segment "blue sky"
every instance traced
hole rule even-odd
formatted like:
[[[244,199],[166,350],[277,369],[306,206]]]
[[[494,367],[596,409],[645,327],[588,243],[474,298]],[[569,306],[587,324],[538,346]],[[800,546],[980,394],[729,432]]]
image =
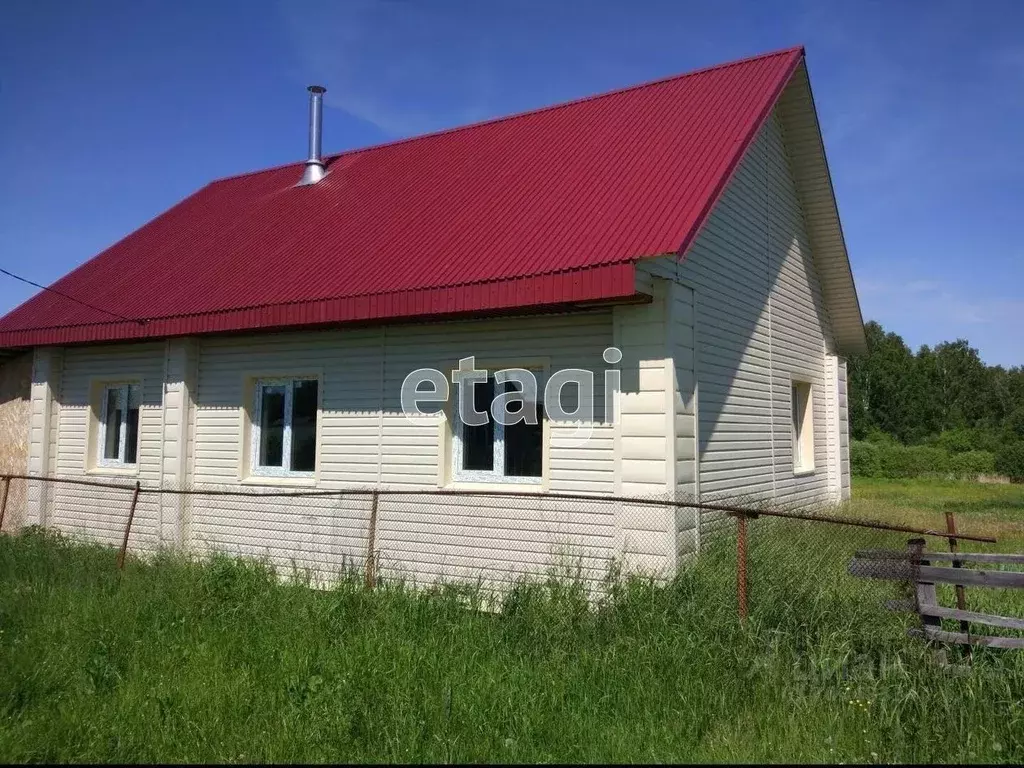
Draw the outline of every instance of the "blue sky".
[[[848,2],[517,2],[355,0],[62,2],[6,0],[0,14],[0,266],[48,284],[213,178],[304,158],[307,83],[326,84],[324,147],[336,151],[543,105],[798,43],[804,44],[844,226],[864,313],[917,345],[966,336],[990,363],[1024,365],[1024,2]],[[0,275],[0,312],[13,308],[34,290]]]

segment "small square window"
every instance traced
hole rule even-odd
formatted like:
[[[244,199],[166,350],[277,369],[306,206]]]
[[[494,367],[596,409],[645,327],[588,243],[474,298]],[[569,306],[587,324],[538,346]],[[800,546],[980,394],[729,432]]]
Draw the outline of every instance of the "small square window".
[[[261,380],[256,382],[252,439],[252,473],[259,475],[288,475],[311,476],[315,473],[319,383],[318,379],[289,379]]]
[[[807,382],[793,381],[791,387],[793,460],[795,472],[807,472],[814,469],[814,441],[813,418],[813,402],[811,384]]]
[[[100,411],[98,456],[97,465],[105,467],[129,467],[137,465],[138,455],[141,390],[139,384],[127,384],[108,385],[103,388]]]
[[[495,397],[502,393],[521,392],[521,382],[510,380],[498,384],[492,375],[485,381],[473,383],[473,400],[476,411],[487,413],[487,423],[479,425],[467,425],[460,420],[458,412],[458,390],[463,384],[456,384],[453,417],[452,477],[457,481],[473,482],[540,483],[543,475],[543,406],[537,402],[523,402],[513,399],[508,404],[508,412],[513,413],[527,409],[522,420],[506,425],[497,423],[489,411]]]

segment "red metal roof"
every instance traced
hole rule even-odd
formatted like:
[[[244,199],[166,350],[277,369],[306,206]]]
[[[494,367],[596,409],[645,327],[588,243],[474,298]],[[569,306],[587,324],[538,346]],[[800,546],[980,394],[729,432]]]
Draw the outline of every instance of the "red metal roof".
[[[137,322],[123,321],[45,290],[0,319],[0,347],[84,342],[510,309],[627,297],[634,293],[634,265],[639,258],[686,251],[804,54],[795,48],[518,115],[332,156],[327,177],[315,186],[296,187],[303,166],[295,164],[214,181],[53,284],[58,291]]]

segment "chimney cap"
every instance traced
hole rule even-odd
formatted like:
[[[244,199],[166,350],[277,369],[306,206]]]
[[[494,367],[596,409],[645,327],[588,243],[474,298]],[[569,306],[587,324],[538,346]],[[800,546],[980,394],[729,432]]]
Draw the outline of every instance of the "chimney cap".
[[[325,87],[318,85],[310,85],[307,89],[310,93],[319,94],[325,93],[327,89]]]

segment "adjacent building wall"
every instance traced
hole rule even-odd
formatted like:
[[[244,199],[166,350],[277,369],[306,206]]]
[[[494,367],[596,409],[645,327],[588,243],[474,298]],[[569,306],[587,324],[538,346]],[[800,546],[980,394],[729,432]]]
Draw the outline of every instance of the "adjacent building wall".
[[[31,400],[32,353],[24,353],[0,363],[0,474],[25,474],[28,465]],[[12,530],[24,523],[26,507],[26,486],[24,482],[16,481],[10,485],[3,522],[3,530]]]

